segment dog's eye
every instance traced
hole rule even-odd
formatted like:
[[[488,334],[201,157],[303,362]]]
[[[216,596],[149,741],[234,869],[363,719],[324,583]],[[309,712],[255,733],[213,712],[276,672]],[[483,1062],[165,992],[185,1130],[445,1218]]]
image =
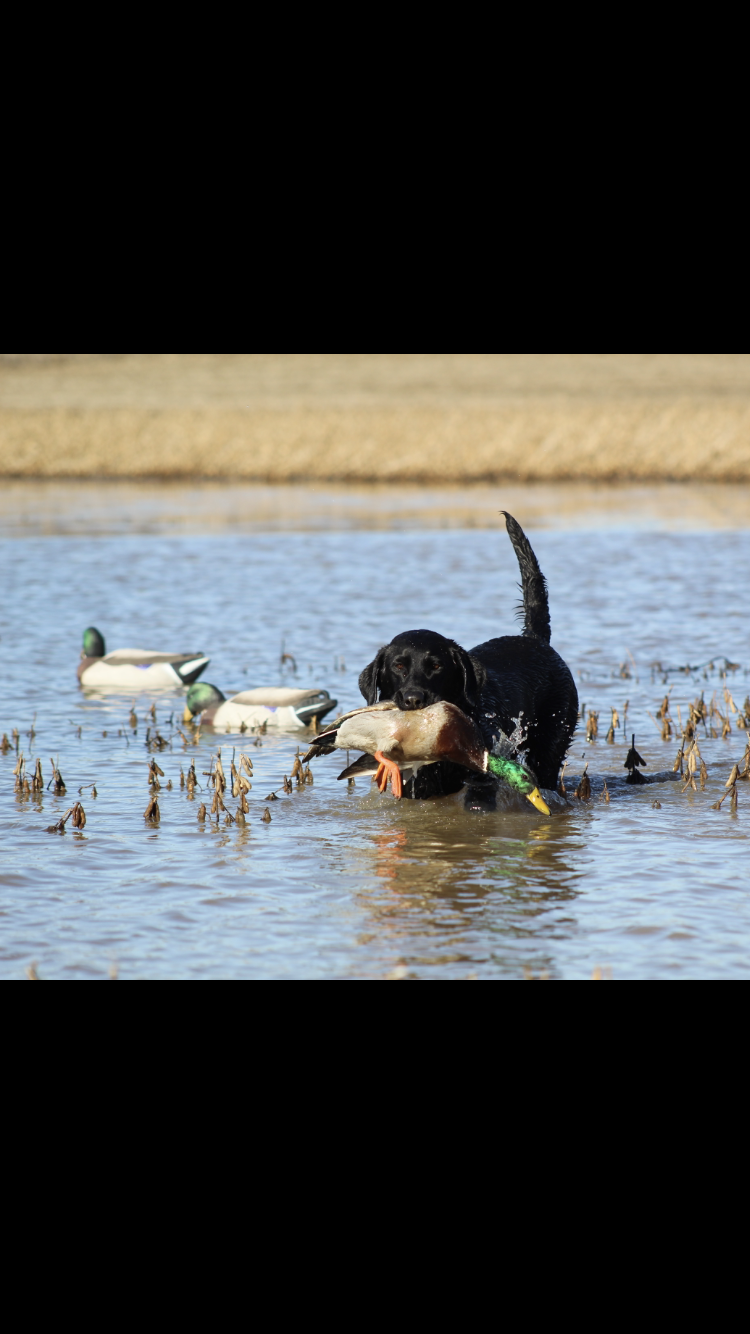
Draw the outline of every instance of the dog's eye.
[[[393,664],[394,670],[402,674],[404,674],[406,670],[405,665],[401,662],[397,662]]]
[[[442,666],[441,662],[432,661],[428,661],[425,665],[427,670],[432,674],[436,674],[441,670]]]

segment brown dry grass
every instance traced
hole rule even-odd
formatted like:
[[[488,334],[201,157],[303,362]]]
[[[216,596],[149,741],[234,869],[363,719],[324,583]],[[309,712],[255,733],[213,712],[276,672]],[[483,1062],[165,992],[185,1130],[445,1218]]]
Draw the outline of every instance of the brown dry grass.
[[[0,362],[0,475],[20,477],[71,478],[207,477],[277,482],[304,481],[461,483],[486,480],[555,481],[750,480],[750,354],[134,354]]]

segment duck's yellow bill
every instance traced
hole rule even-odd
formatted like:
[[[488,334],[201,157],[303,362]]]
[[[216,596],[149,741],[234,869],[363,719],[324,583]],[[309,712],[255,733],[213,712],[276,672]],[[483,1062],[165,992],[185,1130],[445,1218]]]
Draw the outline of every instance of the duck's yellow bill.
[[[192,714],[187,706],[186,706],[184,710],[183,717],[183,723],[187,724],[192,721]]]
[[[534,806],[537,810],[546,815],[550,815],[550,809],[542,798],[538,788],[534,788],[531,792],[526,794],[527,798]]]

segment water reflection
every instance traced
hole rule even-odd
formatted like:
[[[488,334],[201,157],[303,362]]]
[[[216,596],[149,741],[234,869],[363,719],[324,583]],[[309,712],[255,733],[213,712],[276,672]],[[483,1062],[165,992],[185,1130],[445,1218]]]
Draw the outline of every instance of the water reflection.
[[[360,935],[361,942],[386,941],[398,955],[390,970],[447,969],[450,975],[464,975],[460,971],[528,968],[555,973],[554,952],[538,948],[540,922],[552,913],[557,933],[574,931],[576,924],[571,908],[580,891],[581,868],[578,860],[585,844],[572,818],[536,822],[521,814],[480,815],[465,811],[457,798],[387,807],[381,798],[370,797],[361,803],[357,816],[360,837],[350,848],[353,883],[365,881],[355,894],[369,921]],[[382,827],[370,828],[378,817]]]
[[[58,481],[5,479],[0,490],[0,525],[7,536],[141,534],[145,536],[241,532],[390,529],[497,529],[499,510],[508,509],[525,528],[600,529],[666,529],[681,531],[745,528],[750,510],[750,484],[688,482],[625,486],[578,482],[430,487],[411,484],[366,486],[226,484],[220,483]]]

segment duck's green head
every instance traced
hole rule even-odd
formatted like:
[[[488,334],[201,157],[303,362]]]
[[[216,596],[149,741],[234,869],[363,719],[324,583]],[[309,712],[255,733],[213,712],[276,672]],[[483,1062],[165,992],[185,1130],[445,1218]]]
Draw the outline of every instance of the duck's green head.
[[[215,705],[222,703],[226,697],[218,688],[206,682],[198,681],[189,688],[186,699],[186,704],[182,720],[187,724],[196,715]]]
[[[488,760],[488,769],[497,777],[508,783],[509,786],[523,795],[542,813],[549,815],[550,811],[540,794],[536,782],[527,770],[515,761],[508,758],[489,755]]]
[[[105,642],[103,637],[97,629],[93,627],[88,627],[83,634],[83,646],[82,657],[100,658],[105,656]]]

